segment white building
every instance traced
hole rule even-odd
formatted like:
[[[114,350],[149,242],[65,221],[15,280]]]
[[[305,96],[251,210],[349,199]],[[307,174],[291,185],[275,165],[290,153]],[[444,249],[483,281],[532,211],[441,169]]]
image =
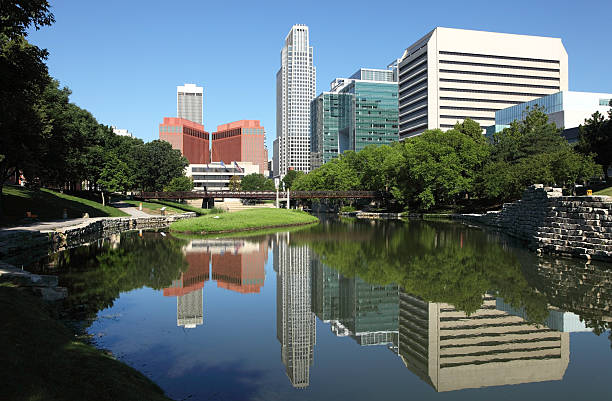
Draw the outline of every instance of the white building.
[[[608,93],[597,93],[566,91],[562,91],[500,110],[495,113],[495,124],[487,128],[487,135],[500,131],[509,126],[514,121],[520,121],[524,119],[529,110],[539,106],[548,117],[550,122],[555,123],[557,127],[564,129],[564,136],[571,142],[576,142],[579,138],[579,132],[578,127],[584,123],[596,111],[605,116],[611,108],[612,94]]]
[[[132,133],[131,133],[126,129],[121,129],[114,126],[111,126],[112,129],[115,135],[124,136],[133,137]]]
[[[177,117],[185,119],[203,125],[203,87],[196,86],[195,84],[186,84],[183,86],[177,86]]]
[[[193,177],[194,186],[194,190],[199,191],[218,191],[229,190],[229,184],[232,177],[236,176],[240,179],[247,175],[260,172],[258,164],[254,164],[250,162],[233,162],[229,164],[225,164],[222,162],[213,162],[209,164],[191,164],[187,167],[186,176]]]
[[[281,66],[276,76],[277,84],[277,129],[278,151],[274,153],[275,162],[280,168],[273,173],[282,178],[289,169],[307,172],[310,170],[310,103],[316,93],[316,70],[313,64],[313,49],[309,44],[309,28],[305,25],[294,25],[286,37],[284,46],[281,52]]]
[[[568,56],[560,38],[555,38],[455,29],[438,27],[407,48],[397,64],[399,80],[399,106],[400,138],[405,139],[420,134],[425,130],[438,128],[445,130],[453,127],[455,123],[469,117],[478,122],[484,128],[494,124],[496,111],[537,98],[568,89]]]

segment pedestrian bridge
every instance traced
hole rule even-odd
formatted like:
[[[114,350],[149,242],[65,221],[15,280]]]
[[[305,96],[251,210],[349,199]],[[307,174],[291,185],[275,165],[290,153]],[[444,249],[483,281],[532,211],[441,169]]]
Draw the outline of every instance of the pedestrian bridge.
[[[280,192],[272,191],[184,191],[180,192],[140,192],[133,197],[140,200],[153,199],[215,199],[228,198],[249,199],[274,200],[278,198],[282,200],[287,198],[287,192],[289,192],[290,199],[380,199],[384,198],[383,193],[375,191],[279,191]]]

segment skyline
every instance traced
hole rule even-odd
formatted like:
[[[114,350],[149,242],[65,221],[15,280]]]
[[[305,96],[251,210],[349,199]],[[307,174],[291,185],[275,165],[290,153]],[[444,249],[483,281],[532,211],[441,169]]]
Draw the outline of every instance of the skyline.
[[[444,5],[444,15],[438,15],[438,8],[398,4],[394,14],[382,9],[374,24],[370,23],[371,15],[363,12],[365,2],[334,5],[343,12],[336,16],[326,13],[323,5],[302,10],[291,6],[285,8],[270,6],[259,8],[248,3],[239,7],[240,13],[224,2],[223,6],[188,3],[178,8],[162,4],[108,2],[102,7],[62,0],[51,3],[57,23],[30,34],[29,41],[50,51],[48,63],[51,75],[73,91],[71,101],[91,112],[101,123],[127,129],[137,137],[148,141],[158,138],[157,126],[164,117],[173,117],[176,111],[176,87],[190,82],[204,87],[204,127],[211,133],[218,125],[242,119],[258,119],[266,129],[266,144],[271,158],[276,135],[275,96],[275,78],[285,35],[294,23],[309,25],[317,73],[317,94],[327,90],[331,81],[338,77],[348,77],[360,68],[384,68],[407,47],[437,26],[543,36],[560,37],[569,55],[569,90],[612,93],[612,82],[605,72],[612,56],[597,51],[605,50],[600,44],[606,36],[605,16],[612,12],[612,5],[601,1],[590,2],[590,7],[568,2],[548,2],[524,15],[527,3],[494,5],[473,1],[469,11],[456,4]],[[410,13],[423,16],[415,23],[401,24]],[[270,18],[270,9],[275,11],[274,18]]]

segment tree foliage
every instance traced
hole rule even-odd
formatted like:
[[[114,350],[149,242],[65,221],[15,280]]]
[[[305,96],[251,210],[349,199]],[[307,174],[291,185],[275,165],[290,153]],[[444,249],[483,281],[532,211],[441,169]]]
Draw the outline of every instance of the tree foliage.
[[[190,191],[193,189],[194,185],[192,177],[182,176],[179,176],[172,178],[170,182],[164,187],[164,191],[172,192],[181,191]]]
[[[275,190],[274,181],[268,178],[267,178],[262,174],[257,173],[253,173],[247,175],[242,178],[241,183],[241,189],[244,191],[261,191],[266,190],[271,191]]]
[[[588,156],[593,154],[595,162],[603,166],[604,175],[608,178],[608,168],[612,166],[612,107],[608,112],[608,118],[606,118],[597,111],[579,127],[580,133],[580,138],[576,148],[577,151]]]

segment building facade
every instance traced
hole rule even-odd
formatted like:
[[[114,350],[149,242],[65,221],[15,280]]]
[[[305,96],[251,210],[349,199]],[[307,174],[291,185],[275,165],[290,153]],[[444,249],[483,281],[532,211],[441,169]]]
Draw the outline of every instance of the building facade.
[[[186,84],[182,86],[177,86],[177,117],[191,121],[203,125],[203,87],[196,86],[195,84]]]
[[[407,48],[397,63],[399,86],[399,131],[401,140],[417,135],[428,129],[439,128],[445,130],[453,127],[455,123],[469,117],[479,123],[483,128],[494,124],[496,111],[537,98],[568,89],[568,56],[560,38],[555,38],[455,29],[438,27]]]
[[[268,153],[265,144],[265,129],[260,124],[260,120],[242,120],[217,126],[217,132],[212,132],[212,143],[211,162],[218,162],[222,161],[227,164],[234,162],[250,162],[259,166],[259,173],[264,174],[268,169]]]
[[[241,180],[243,176],[259,172],[259,166],[249,162],[245,162],[226,164],[223,162],[215,162],[204,164],[191,164],[187,167],[186,176],[192,177],[194,184],[194,190],[222,191],[230,189],[230,181],[234,176]]]
[[[204,130],[204,126],[186,119],[169,117],[164,117],[163,123],[159,125],[159,139],[170,143],[174,149],[180,150],[182,155],[186,157],[190,164],[206,164],[210,162],[209,133]]]
[[[284,46],[281,52],[281,66],[276,76],[277,92],[277,108],[276,112],[277,126],[278,154],[275,151],[274,158],[278,158],[278,171],[275,170],[275,175],[281,177],[290,169],[306,172],[310,171],[310,104],[316,93],[316,70],[313,63],[313,49],[310,45],[309,38],[309,28],[305,25],[294,25],[286,37]]]
[[[398,130],[398,88],[397,83],[393,81],[393,71],[389,70],[363,69],[363,67],[349,78],[337,78],[331,84],[331,91],[322,93],[311,102],[311,168],[316,168],[332,159],[347,150],[361,151],[367,145],[389,144],[399,139]]]
[[[524,120],[529,110],[538,107],[548,116],[550,122],[555,123],[557,127],[563,129],[563,134],[571,143],[579,140],[579,132],[578,127],[582,124],[596,112],[606,116],[612,105],[612,93],[597,93],[566,91],[561,91],[556,93],[506,108],[495,112],[495,124],[487,127],[487,136],[509,127],[512,122]]]
[[[120,136],[124,136],[133,137],[132,133],[130,133],[127,129],[123,129],[112,126],[111,129],[112,129],[114,134]]]

